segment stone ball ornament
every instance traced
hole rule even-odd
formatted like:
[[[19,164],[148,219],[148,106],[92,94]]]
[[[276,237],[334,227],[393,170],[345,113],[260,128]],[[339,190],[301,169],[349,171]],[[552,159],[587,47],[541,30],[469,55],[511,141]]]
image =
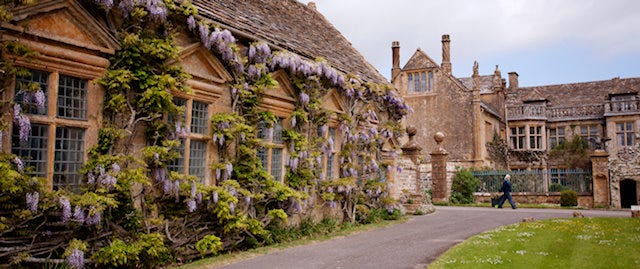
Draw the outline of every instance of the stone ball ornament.
[[[440,132],[436,132],[434,135],[434,140],[439,144],[444,141],[445,137],[444,133]]]

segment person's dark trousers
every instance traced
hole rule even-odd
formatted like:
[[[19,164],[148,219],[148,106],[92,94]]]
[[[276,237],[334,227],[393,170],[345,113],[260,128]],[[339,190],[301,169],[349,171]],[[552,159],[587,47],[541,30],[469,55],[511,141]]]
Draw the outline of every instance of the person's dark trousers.
[[[494,207],[503,199],[504,195],[502,195],[498,197],[492,197],[491,200],[491,207]]]
[[[511,192],[505,192],[501,198],[498,204],[498,208],[502,208],[503,205],[506,199],[507,201],[507,198],[509,202],[512,208],[512,209],[516,209],[516,205],[510,193]]]

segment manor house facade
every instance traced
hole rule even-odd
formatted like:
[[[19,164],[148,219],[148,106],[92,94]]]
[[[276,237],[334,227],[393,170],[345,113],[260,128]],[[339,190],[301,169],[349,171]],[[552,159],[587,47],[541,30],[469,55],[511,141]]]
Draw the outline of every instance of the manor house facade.
[[[517,72],[510,72],[505,79],[496,65],[494,74],[482,76],[478,74],[477,63],[474,64],[472,76],[467,78],[456,78],[451,72],[450,35],[442,35],[442,60],[440,65],[419,48],[401,69],[399,59],[399,42],[393,42],[391,80],[415,111],[407,117],[405,123],[416,127],[418,131],[416,139],[426,150],[423,155],[424,160],[430,161],[429,153],[437,147],[432,138],[436,132],[442,132],[447,137],[443,144],[449,155],[449,162],[466,167],[491,167],[495,169],[550,171],[552,181],[558,182],[553,173],[564,167],[562,163],[550,161],[548,157],[551,150],[577,136],[588,142],[589,153],[593,156],[604,158],[604,168],[593,169],[593,206],[627,207],[638,204],[640,200],[640,153],[639,149],[640,107],[640,78],[614,78],[610,80],[543,86],[519,87]],[[488,146],[495,135],[508,145],[508,157],[503,165],[490,154]]]

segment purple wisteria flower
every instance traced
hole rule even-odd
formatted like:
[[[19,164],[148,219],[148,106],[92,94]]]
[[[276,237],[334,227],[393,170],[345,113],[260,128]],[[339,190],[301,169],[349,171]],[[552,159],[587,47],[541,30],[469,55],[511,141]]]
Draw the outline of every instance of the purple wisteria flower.
[[[85,220],[85,223],[88,225],[97,225],[101,222],[101,218],[102,212],[98,211],[96,213],[96,210],[94,206],[91,206],[89,210],[89,213]],[[91,212],[94,212],[92,215]]]
[[[216,180],[220,180],[221,174],[221,170],[220,168],[216,168],[215,170]]]
[[[229,178],[231,178],[232,173],[233,169],[233,165],[229,162],[230,163],[226,163],[225,168],[226,177]]]
[[[191,184],[191,188],[190,193],[191,197],[195,197],[196,196],[197,186],[195,182],[192,182]]]
[[[139,0],[121,0],[119,4],[118,3],[118,8],[122,11],[123,15],[125,18],[129,16],[130,13],[134,10],[136,3]],[[102,1],[100,0],[95,0],[98,1]]]
[[[26,116],[21,113],[22,109],[21,105],[16,103],[14,106],[14,115],[13,119],[15,124],[19,127],[19,137],[20,143],[26,143],[28,139],[28,136],[31,130],[31,126],[30,119]]]
[[[309,95],[303,92],[301,92],[299,97],[300,101],[301,104],[305,105],[309,103]]]
[[[248,56],[248,60],[251,62],[256,63],[262,63],[266,62],[266,59],[271,55],[271,51],[269,47],[266,43],[262,42],[249,46]]]
[[[166,20],[167,14],[167,9],[163,1],[161,0],[146,0],[146,8],[148,11],[150,16],[154,19],[163,22]]]
[[[191,213],[195,211],[197,207],[197,204],[195,200],[193,199],[189,199],[187,202],[188,211]]]
[[[44,91],[40,90],[37,90],[33,95],[33,101],[35,104],[39,112],[43,112],[45,108],[45,104],[46,98]]]
[[[195,29],[196,25],[196,23],[195,19],[193,15],[191,15],[187,18],[187,22],[188,24],[189,30],[191,30]]]
[[[113,163],[111,168],[112,172],[116,173],[116,174],[120,172],[121,169],[120,166],[116,163],[115,162]]]
[[[330,208],[335,209],[336,207],[336,202],[334,201],[329,201],[329,204]]]
[[[26,200],[27,208],[33,213],[37,212],[37,210],[39,202],[39,192],[35,191],[37,192],[30,193],[26,193]]]
[[[85,222],[85,217],[84,210],[79,206],[75,206],[73,216],[74,220],[81,224]]]
[[[80,269],[84,268],[85,262],[84,257],[84,253],[83,251],[76,248],[76,249],[72,250],[70,255],[67,257],[66,261],[68,266],[73,269]]]
[[[249,205],[251,202],[251,196],[248,196],[248,195],[244,197],[244,200],[245,204]]]
[[[235,204],[233,202],[229,202],[229,206],[230,212],[231,214],[235,214]]]
[[[291,121],[291,123],[292,127],[296,127],[297,123],[297,117],[294,115],[293,114]]]
[[[218,203],[219,197],[218,193],[217,192],[213,192],[212,195],[212,200],[214,203]]]
[[[19,170],[18,171],[22,172],[24,169],[24,164],[22,160],[20,158],[16,157],[13,159],[13,163],[17,166],[15,167]]]
[[[71,216],[71,206],[69,200],[65,197],[60,197],[59,199],[59,203],[61,207],[62,211],[62,221],[63,223],[67,223]]]
[[[164,180],[163,183],[163,191],[165,195],[171,195],[173,194],[174,186],[172,181],[170,180]]]

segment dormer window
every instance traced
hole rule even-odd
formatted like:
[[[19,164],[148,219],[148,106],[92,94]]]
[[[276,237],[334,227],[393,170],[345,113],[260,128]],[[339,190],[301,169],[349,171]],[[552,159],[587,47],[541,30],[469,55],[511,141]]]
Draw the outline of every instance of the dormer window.
[[[433,91],[434,77],[433,71],[426,71],[422,72],[413,72],[408,74],[408,79],[407,83],[408,87],[408,93],[422,93],[429,92]]]

